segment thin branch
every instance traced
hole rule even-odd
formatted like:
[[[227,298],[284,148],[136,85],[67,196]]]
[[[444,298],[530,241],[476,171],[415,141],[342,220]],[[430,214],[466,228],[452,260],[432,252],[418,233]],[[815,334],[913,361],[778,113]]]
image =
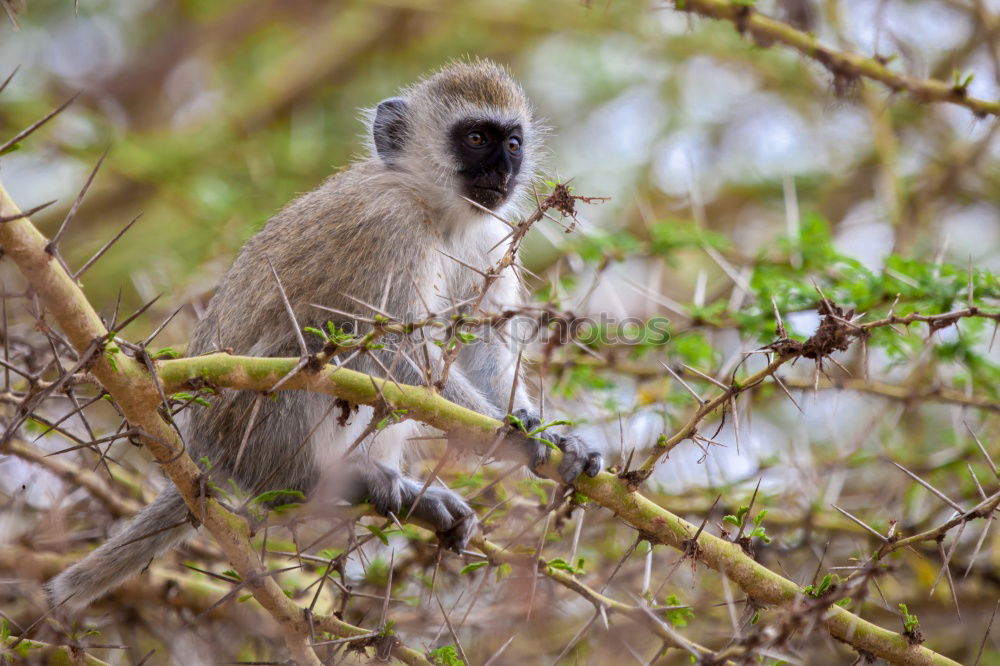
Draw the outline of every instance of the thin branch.
[[[857,54],[835,49],[820,42],[814,34],[799,30],[785,23],[763,15],[746,3],[732,0],[675,0],[674,6],[678,10],[732,23],[740,33],[749,35],[760,45],[779,43],[798,51],[803,56],[819,62],[837,77],[849,80],[862,77],[881,82],[891,90],[907,92],[914,100],[922,102],[945,102],[963,106],[979,116],[1000,115],[1000,102],[972,98],[965,87],[931,79],[922,79],[895,72],[877,58],[867,58]]]

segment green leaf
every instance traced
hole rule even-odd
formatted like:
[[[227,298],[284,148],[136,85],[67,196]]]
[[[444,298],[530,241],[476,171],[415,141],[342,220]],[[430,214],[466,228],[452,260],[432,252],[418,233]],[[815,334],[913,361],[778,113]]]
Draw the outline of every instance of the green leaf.
[[[489,566],[489,561],[478,561],[469,564],[462,568],[459,573],[463,575],[471,573],[481,568]]]
[[[513,414],[507,414],[507,422],[510,424],[515,426],[516,428],[526,432],[526,428],[522,420]]]
[[[303,328],[304,332],[312,334],[319,337],[325,341],[328,341],[329,339],[326,333],[322,330],[318,328],[308,326]]]
[[[329,332],[328,340],[339,345],[349,341],[354,338],[353,334],[344,329],[340,328],[332,321],[328,321],[326,325]]]
[[[573,575],[584,575],[584,571],[582,567],[584,561],[582,557],[578,561],[579,566],[575,566],[561,558],[554,558],[546,563],[546,565],[549,569],[565,571]]]
[[[206,399],[194,394],[187,392],[178,392],[170,395],[169,400],[183,403],[192,402],[207,407],[211,407],[211,403]]]
[[[456,647],[452,645],[445,645],[427,653],[431,662],[437,666],[465,666],[465,662],[459,658]]]
[[[903,623],[905,632],[913,635],[919,627],[919,622],[916,614],[910,614],[907,606],[904,602],[897,605],[903,614]]]
[[[118,370],[115,354],[120,350],[116,347],[112,346],[108,346],[105,350],[104,354],[107,361],[110,367],[113,372],[117,372]]]
[[[686,607],[677,596],[672,594],[665,599],[665,605],[670,606],[685,606],[681,608],[673,608],[664,610],[665,617],[674,627],[683,627],[687,625],[689,620],[694,619],[695,613],[690,607]]]
[[[373,525],[364,525],[364,527],[370,531],[374,535],[385,545],[388,545],[388,534],[386,530],[382,530],[380,527]]]

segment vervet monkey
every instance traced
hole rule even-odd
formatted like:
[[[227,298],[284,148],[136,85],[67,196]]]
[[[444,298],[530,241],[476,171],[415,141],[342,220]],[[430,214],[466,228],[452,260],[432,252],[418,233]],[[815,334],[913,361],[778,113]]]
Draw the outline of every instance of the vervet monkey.
[[[321,328],[332,315],[313,303],[360,317],[333,315],[334,322],[362,334],[377,309],[401,318],[445,312],[482,288],[482,276],[464,265],[485,269],[503,255],[508,226],[483,210],[508,218],[534,175],[541,137],[524,91],[505,69],[489,61],[456,62],[382,102],[368,114],[371,153],[288,205],[246,244],[219,286],[193,336],[189,356],[228,348],[240,355],[285,357],[302,353],[271,268],[278,274],[299,325]],[[419,424],[405,420],[367,437],[351,454],[347,451],[371,421],[372,407],[361,407],[344,425],[331,396],[301,391],[279,391],[271,400],[250,392],[226,390],[211,399],[212,407],[186,409],[177,419],[192,458],[209,458],[212,478],[221,485],[230,477],[251,496],[273,489],[295,489],[308,495],[331,470],[341,472],[340,498],[371,502],[381,515],[405,517],[424,484],[400,473],[400,461],[405,442],[416,434]],[[74,612],[141,570],[158,554],[192,534],[187,506],[171,485],[121,531],[47,585],[50,601]],[[504,342],[483,340],[463,346],[440,393],[449,400],[501,420],[506,418],[513,390],[513,411],[529,431],[540,423],[521,381],[515,381],[517,351]],[[407,384],[426,384],[425,363],[429,358],[432,374],[441,373],[442,350],[426,342],[419,350],[399,339],[383,349],[356,355],[349,367]],[[463,550],[478,523],[475,514],[459,494],[431,484],[417,502],[412,516],[434,527],[444,547]],[[602,467],[601,455],[578,439],[546,432],[543,436],[565,452],[559,472],[568,484],[584,473],[594,477]],[[487,292],[481,309],[498,312],[522,301],[518,280],[510,268]],[[528,465],[533,468],[548,457],[549,446],[535,439],[514,435]]]

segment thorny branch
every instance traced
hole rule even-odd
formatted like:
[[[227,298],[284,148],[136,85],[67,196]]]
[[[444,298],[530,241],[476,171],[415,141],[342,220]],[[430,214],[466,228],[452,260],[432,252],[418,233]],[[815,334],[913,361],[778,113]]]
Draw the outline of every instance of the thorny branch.
[[[792,582],[770,571],[756,562],[736,545],[702,531],[695,549],[688,542],[697,531],[696,527],[663,509],[635,492],[628,483],[611,474],[603,473],[596,478],[578,480],[577,490],[617,514],[636,528],[664,543],[689,554],[692,558],[724,573],[759,602],[783,605],[791,602],[801,594],[800,588]],[[408,416],[488,448],[503,425],[498,421],[449,402],[424,387],[405,386],[345,369],[327,369],[314,376],[298,375],[283,388],[323,392],[346,400],[353,404],[376,404],[385,399],[396,408],[407,410]],[[192,382],[208,382],[218,387],[264,390],[296,364],[297,359],[269,359],[220,355],[212,355],[189,359],[180,359],[160,362],[158,371],[167,390],[180,389]],[[858,647],[896,663],[954,663],[922,647],[913,654],[905,640],[833,605],[823,621],[833,635]],[[558,479],[559,453],[553,452],[552,459],[539,472],[552,479]]]
[[[558,183],[550,194],[537,203],[537,207],[533,213],[516,224],[504,221],[512,229],[503,242],[507,243],[505,251],[501,258],[483,273],[483,283],[465,310],[473,314],[482,312],[483,303],[491,287],[514,265],[522,242],[534,224],[546,217],[548,211],[554,209],[577,222],[575,206],[577,201],[589,203],[607,200],[599,197],[586,197],[573,194],[569,186],[563,183]],[[445,349],[440,377],[434,384],[439,391],[447,382],[450,367],[456,360],[461,349],[458,344]],[[455,323],[455,327],[461,326],[463,322],[460,316]],[[508,279],[517,279],[515,275],[508,275]]]
[[[740,33],[750,35],[757,44],[763,46],[780,43],[819,63],[833,73],[837,86],[843,88],[849,82],[862,77],[880,82],[895,92],[906,92],[919,102],[947,102],[965,107],[978,116],[1000,115],[1000,102],[980,99],[969,96],[966,84],[951,84],[931,79],[922,79],[892,71],[885,56],[877,55],[871,58],[833,48],[820,42],[815,35],[797,29],[788,24],[766,16],[757,11],[751,3],[734,0],[674,0],[676,10],[731,22]]]
[[[873,329],[900,324],[907,325],[917,322],[926,322],[933,331],[952,325],[963,318],[982,318],[1000,321],[1000,313],[983,311],[976,306],[937,315],[923,315],[916,313],[902,316],[892,315],[876,321],[859,324],[853,321],[854,311],[845,311],[822,297],[819,312],[823,318],[819,327],[812,337],[803,342],[789,338],[780,319],[777,327],[780,338],[766,348],[776,356],[766,367],[741,381],[734,378],[728,387],[709,400],[699,400],[699,407],[683,426],[673,435],[662,440],[648,458],[630,478],[632,482],[639,483],[648,478],[656,464],[681,442],[696,435],[699,424],[721,407],[725,407],[740,393],[760,384],[768,377],[773,376],[778,384],[784,388],[775,373],[785,364],[803,358],[815,360],[819,371],[823,370],[823,360],[838,351],[846,351],[854,339],[865,339]],[[987,407],[997,408],[995,404]]]

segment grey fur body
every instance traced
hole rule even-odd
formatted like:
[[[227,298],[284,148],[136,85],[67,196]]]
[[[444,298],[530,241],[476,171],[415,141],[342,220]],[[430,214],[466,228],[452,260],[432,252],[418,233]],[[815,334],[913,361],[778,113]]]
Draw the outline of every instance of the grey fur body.
[[[337,174],[278,213],[245,246],[221,282],[193,336],[189,356],[227,348],[239,355],[288,357],[301,355],[297,339],[269,266],[273,264],[301,327],[322,328],[329,318],[346,324],[351,317],[330,314],[311,303],[370,318],[376,313],[363,302],[400,318],[413,319],[444,311],[479,290],[483,278],[450,257],[484,270],[503,254],[507,226],[456,195],[454,158],[440,140],[455,119],[475,114],[517,118],[523,128],[527,154],[523,170],[496,214],[509,216],[533,171],[539,141],[524,94],[504,70],[486,62],[456,64],[404,91],[406,118],[405,149],[387,155],[379,141],[379,118],[372,112],[369,124],[376,126],[372,155]],[[312,495],[321,480],[339,496],[370,500],[383,515],[409,506],[423,484],[398,472],[405,442],[417,433],[417,423],[404,420],[370,436],[352,454],[345,454],[369,422],[372,408],[361,408],[342,426],[337,423],[341,413],[328,396],[300,391],[279,391],[274,398],[260,400],[249,437],[244,437],[258,394],[227,390],[211,399],[212,408],[185,409],[178,421],[193,459],[209,458],[214,479],[233,479],[251,496],[272,489],[293,489]],[[143,568],[153,557],[191,534],[187,509],[172,485],[119,533],[47,585],[51,601],[76,611]],[[441,395],[454,402],[500,419],[506,416],[514,379],[516,350],[493,340],[466,346],[453,367]],[[445,546],[463,548],[476,525],[475,515],[459,495],[432,485],[418,503],[413,516],[435,526]],[[398,341],[381,351],[355,356],[349,367],[383,377],[387,368],[398,383],[426,384],[424,357],[439,369],[440,348],[432,344],[410,345],[400,354]],[[567,453],[564,474],[569,482],[582,471],[595,475],[601,458],[575,438],[551,436]],[[490,311],[519,304],[522,290],[510,270],[491,289],[482,309]],[[487,78],[491,87],[476,93],[481,99],[439,97],[464,77]],[[522,382],[517,382],[513,403],[516,413],[531,426],[538,423]],[[526,458],[531,465],[546,457],[548,448],[528,440]],[[311,336],[317,352],[320,338]]]

